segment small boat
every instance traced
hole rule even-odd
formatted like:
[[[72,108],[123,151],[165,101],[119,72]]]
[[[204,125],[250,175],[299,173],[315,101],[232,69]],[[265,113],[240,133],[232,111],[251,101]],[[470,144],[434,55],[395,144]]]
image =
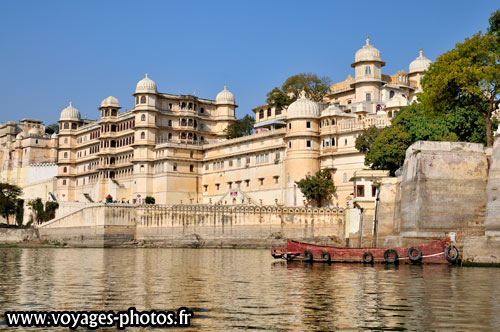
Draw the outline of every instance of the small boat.
[[[456,264],[459,260],[459,251],[449,238],[439,240],[414,246],[407,246],[392,248],[356,248],[325,246],[306,243],[288,239],[286,248],[271,248],[271,254],[276,259],[283,259],[289,262],[296,261],[334,263],[340,262],[363,263],[370,264],[377,263],[400,264],[398,263],[417,264]]]

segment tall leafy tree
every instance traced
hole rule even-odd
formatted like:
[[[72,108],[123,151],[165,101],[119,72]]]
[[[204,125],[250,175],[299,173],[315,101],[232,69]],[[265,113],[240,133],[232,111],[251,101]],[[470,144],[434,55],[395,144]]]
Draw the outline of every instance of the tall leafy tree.
[[[229,139],[237,138],[238,137],[247,136],[252,134],[255,123],[255,119],[247,114],[242,118],[237,120],[233,123],[228,126],[225,130],[226,137]]]
[[[267,94],[267,103],[279,109],[285,108],[298,98],[300,90],[303,90],[306,92],[307,97],[317,102],[321,102],[326,94],[329,92],[329,88],[331,84],[331,79],[327,77],[319,77],[315,74],[309,73],[302,73],[300,74],[294,75],[286,79],[281,88],[276,87]]]
[[[392,174],[403,165],[407,148],[412,144],[418,140],[439,141],[457,141],[458,137],[449,127],[447,120],[444,116],[424,116],[423,113],[422,105],[412,105],[401,110],[390,126],[385,128],[374,137],[372,136],[365,138],[363,136],[373,135],[373,132],[366,131],[357,140],[357,149],[364,149],[365,157],[365,165],[369,166],[373,169],[382,169],[389,170]],[[363,141],[371,141],[369,148],[365,148],[361,143]],[[455,127],[464,127],[463,123],[458,121],[458,116]]]
[[[325,169],[314,173],[316,174],[312,176],[308,175],[296,183],[299,188],[305,197],[309,201],[315,201],[318,206],[322,206],[323,200],[329,200],[333,194],[336,190],[333,180],[329,171]]]
[[[10,215],[16,213],[19,197],[22,193],[22,190],[18,186],[6,183],[0,183],[0,213],[5,219],[8,224]]]
[[[492,146],[493,140],[491,121],[492,114],[498,107],[498,96],[500,92],[500,52],[498,52],[498,38],[491,34],[484,34],[478,33],[471,38],[467,38],[463,43],[458,43],[454,49],[441,55],[429,68],[422,80],[422,84],[424,92],[420,97],[426,113],[433,115],[444,114],[457,107],[474,107],[482,116],[485,122],[486,140],[488,146]]]

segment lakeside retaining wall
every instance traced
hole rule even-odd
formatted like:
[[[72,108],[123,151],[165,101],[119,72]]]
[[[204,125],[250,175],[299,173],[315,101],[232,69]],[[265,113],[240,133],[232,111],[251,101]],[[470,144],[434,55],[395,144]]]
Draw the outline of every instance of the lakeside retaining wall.
[[[328,209],[324,208],[286,208],[275,206],[260,206],[240,205],[236,206],[216,205],[178,205],[172,206],[152,205],[94,204],[58,218],[38,227],[41,239],[62,242],[75,246],[108,247],[143,241],[155,243],[160,246],[183,247],[187,246],[198,247],[258,247],[265,248],[284,244],[285,239],[289,238],[326,244],[343,244],[345,224],[345,210],[341,208]]]

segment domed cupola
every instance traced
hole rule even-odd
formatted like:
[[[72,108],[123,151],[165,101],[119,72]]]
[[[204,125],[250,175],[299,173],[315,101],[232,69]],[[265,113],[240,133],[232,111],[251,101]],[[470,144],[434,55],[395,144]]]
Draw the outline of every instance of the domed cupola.
[[[101,107],[111,107],[120,108],[119,105],[118,99],[112,96],[110,96],[106,98],[101,102]]]
[[[429,59],[424,56],[423,57],[423,52],[420,48],[420,52],[418,57],[410,63],[409,68],[409,74],[423,72],[429,68],[429,66],[433,63]]]
[[[59,121],[80,121],[81,118],[80,113],[76,108],[72,106],[72,101],[71,103],[70,101],[69,106],[62,110]]]
[[[135,93],[151,93],[156,94],[157,90],[156,83],[148,77],[148,74],[146,73],[144,78],[140,80],[137,84]]]
[[[366,39],[366,44],[360,49],[356,52],[355,57],[355,62],[350,66],[354,67],[355,64],[359,62],[379,62],[383,64],[381,65],[385,65],[386,64],[382,61],[380,51],[376,48],[370,44],[370,40],[368,36]]]
[[[306,94],[303,89],[300,93],[300,97],[296,101],[289,105],[287,112],[287,119],[302,118],[318,118],[320,115],[319,107],[317,103],[307,98],[306,99]]]
[[[235,98],[233,94],[228,89],[227,91],[227,86],[224,86],[224,89],[216,95],[216,104],[219,105],[225,105],[229,104],[234,105],[235,103]]]

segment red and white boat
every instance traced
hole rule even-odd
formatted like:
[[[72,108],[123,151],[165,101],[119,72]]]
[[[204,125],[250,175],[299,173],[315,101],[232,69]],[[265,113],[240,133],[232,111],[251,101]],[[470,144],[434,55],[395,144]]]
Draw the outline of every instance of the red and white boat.
[[[459,251],[449,238],[439,240],[414,246],[407,246],[392,248],[355,248],[324,246],[295,241],[288,239],[286,248],[271,248],[271,253],[274,258],[279,259],[284,259],[288,261],[323,262],[327,263],[348,262],[366,263],[370,264],[375,263],[384,263],[397,264],[401,263],[414,264],[456,264],[459,260]]]

